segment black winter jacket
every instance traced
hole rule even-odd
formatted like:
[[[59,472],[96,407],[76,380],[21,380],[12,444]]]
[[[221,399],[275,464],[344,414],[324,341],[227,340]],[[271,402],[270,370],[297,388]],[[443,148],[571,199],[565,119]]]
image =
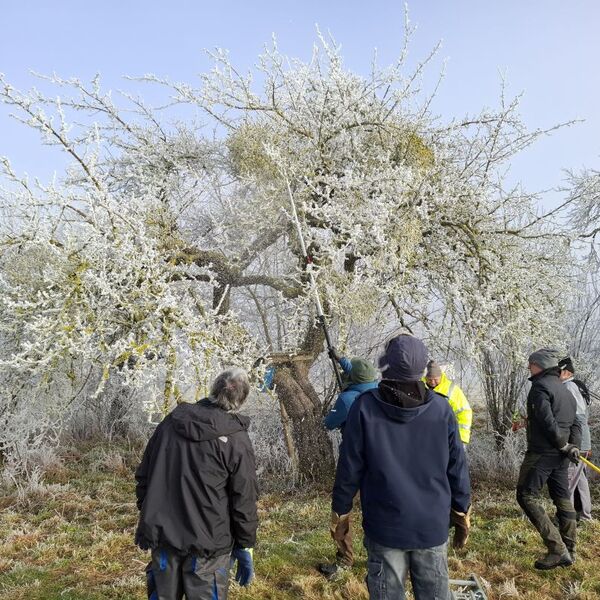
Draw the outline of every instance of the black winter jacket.
[[[550,368],[530,378],[532,385],[527,398],[527,439],[529,452],[543,454],[557,454],[568,442],[580,447],[582,433],[580,424],[576,419],[576,402],[574,397],[563,384],[559,377],[561,371],[557,368]]]
[[[247,433],[249,422],[247,417],[224,411],[206,399],[194,404],[180,404],[158,425],[145,450],[142,461],[135,474],[137,503],[140,514],[135,541],[143,549],[163,547],[185,554],[196,554],[207,557],[219,556],[229,553],[234,545],[245,548],[255,546],[257,519],[256,505],[257,495],[255,460],[252,446]]]

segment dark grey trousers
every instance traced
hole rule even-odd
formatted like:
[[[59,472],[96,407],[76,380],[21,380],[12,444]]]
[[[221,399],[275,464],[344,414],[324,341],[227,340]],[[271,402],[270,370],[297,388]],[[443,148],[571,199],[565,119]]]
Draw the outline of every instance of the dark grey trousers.
[[[147,568],[148,594],[149,600],[182,600],[185,594],[186,600],[227,600],[230,558],[229,554],[208,559],[199,557],[193,555],[181,556],[163,549],[157,549],[152,552],[152,560]]]
[[[568,471],[569,459],[559,454],[543,455],[526,452],[520,471],[517,487],[517,501],[531,522],[538,531],[549,552],[561,555],[568,551],[574,551],[576,542],[576,513],[570,499],[568,484]],[[545,511],[540,495],[543,485],[547,485],[550,497],[555,505],[559,528],[554,525]]]

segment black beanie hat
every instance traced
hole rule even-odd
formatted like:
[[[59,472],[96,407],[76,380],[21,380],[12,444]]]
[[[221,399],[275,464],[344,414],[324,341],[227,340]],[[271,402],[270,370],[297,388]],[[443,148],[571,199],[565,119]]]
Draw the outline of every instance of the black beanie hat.
[[[575,370],[572,359],[569,355],[559,361],[558,365],[561,370],[567,370],[572,373],[575,373]]]

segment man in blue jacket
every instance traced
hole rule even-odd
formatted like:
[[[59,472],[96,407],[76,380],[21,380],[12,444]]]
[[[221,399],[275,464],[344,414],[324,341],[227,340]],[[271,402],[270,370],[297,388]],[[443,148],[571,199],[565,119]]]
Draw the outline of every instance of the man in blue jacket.
[[[354,402],[361,394],[378,386],[379,371],[368,361],[360,358],[349,359],[338,355],[333,347],[330,351],[331,357],[339,363],[343,372],[343,380],[346,384],[343,390],[338,396],[335,404],[324,419],[324,425],[329,430],[340,429],[343,435],[348,412]],[[341,568],[352,567],[354,560],[351,531],[348,523],[344,536],[333,537],[337,547],[335,563],[322,563],[317,567],[321,573],[330,578]]]
[[[342,380],[346,384],[343,390],[338,396],[335,404],[324,419],[324,425],[329,430],[340,429],[343,434],[346,421],[350,408],[357,397],[364,392],[377,387],[378,383],[379,373],[375,367],[368,361],[364,359],[358,358],[349,359],[345,357],[340,357],[333,347],[330,354],[334,360],[337,360],[341,367],[343,372]]]
[[[377,389],[363,393],[351,407],[346,423],[333,492],[331,528],[335,536],[343,536],[348,526],[354,495],[360,490],[363,517],[364,543],[368,553],[367,584],[371,600],[403,599],[406,577],[410,574],[415,600],[448,599],[449,595],[447,556],[448,529],[451,522],[455,525],[454,547],[464,547],[470,528],[470,487],[468,470],[455,416],[446,399],[427,389],[421,379],[428,360],[428,351],[422,341],[410,335],[401,335],[390,340],[379,362],[383,378]]]

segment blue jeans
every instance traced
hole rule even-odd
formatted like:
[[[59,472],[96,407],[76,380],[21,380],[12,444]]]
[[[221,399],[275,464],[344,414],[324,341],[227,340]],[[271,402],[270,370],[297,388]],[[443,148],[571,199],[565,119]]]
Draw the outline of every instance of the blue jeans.
[[[367,584],[370,600],[403,600],[405,596],[405,583],[409,573],[415,600],[450,600],[447,557],[447,543],[427,549],[407,550],[391,548],[380,545],[365,536],[364,542],[368,555],[368,565]]]

